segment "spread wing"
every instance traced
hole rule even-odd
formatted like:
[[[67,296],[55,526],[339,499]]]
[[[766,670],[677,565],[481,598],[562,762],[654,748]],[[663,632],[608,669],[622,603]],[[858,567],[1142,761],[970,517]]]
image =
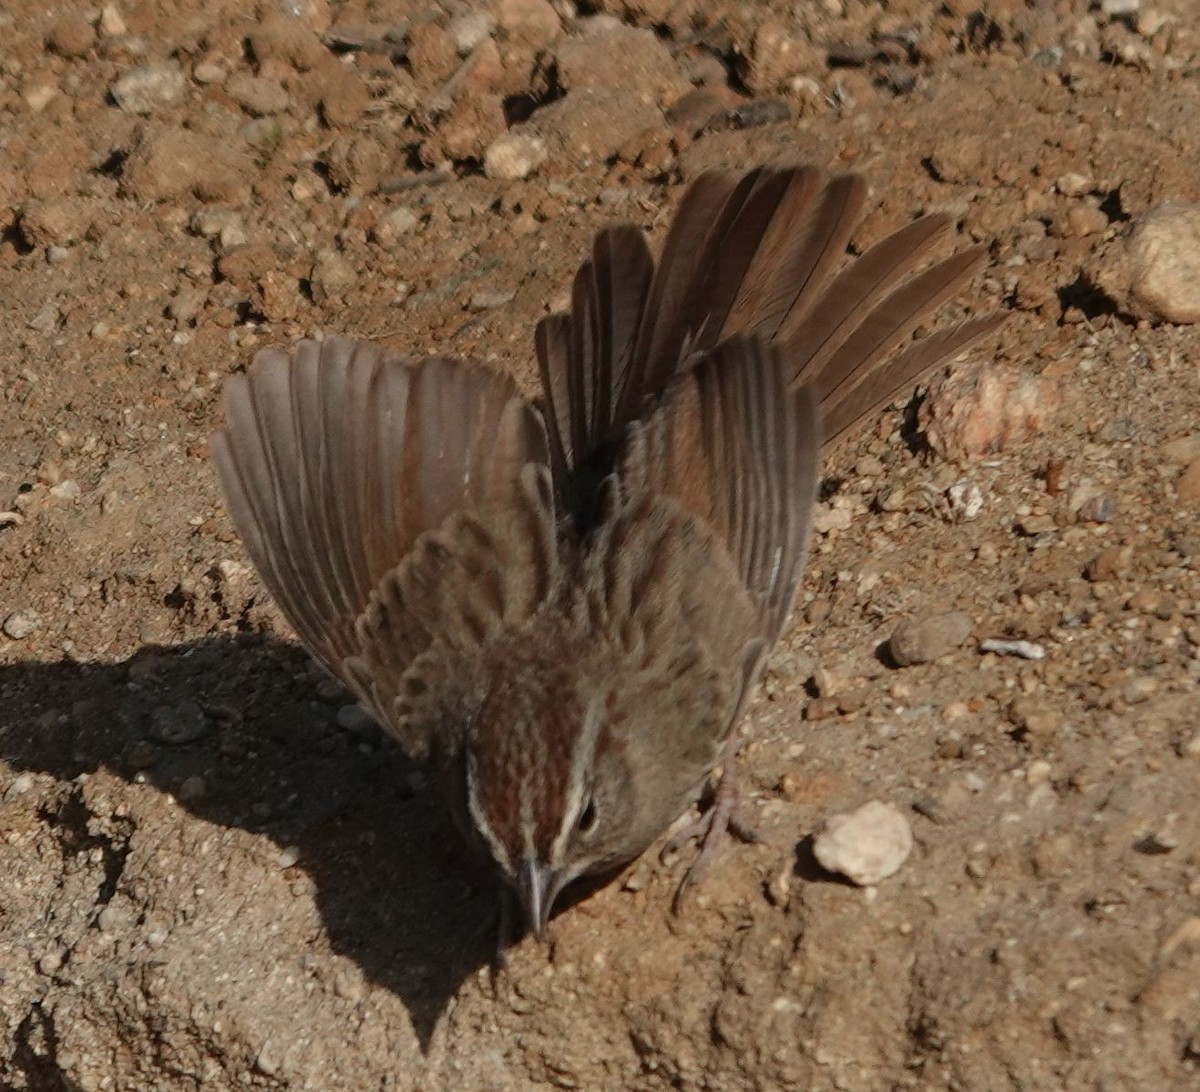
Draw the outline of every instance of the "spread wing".
[[[558,492],[576,514],[595,498],[595,486],[617,465],[625,428],[653,408],[677,372],[733,336],[750,335],[777,345],[787,378],[794,385],[810,385],[816,394],[826,445],[935,366],[953,358],[996,327],[996,315],[970,322],[902,348],[920,321],[959,290],[983,263],[983,248],[972,248],[925,267],[930,253],[951,227],[941,215],[923,216],[845,264],[846,245],[861,217],[867,186],[858,175],[829,176],[814,167],[760,167],[743,173],[720,171],[701,175],[684,195],[656,269],[640,232],[626,225],[599,233],[591,257],[576,276],[571,313],[549,316],[538,328],[537,346]]]
[[[511,381],[477,366],[436,357],[410,362],[387,356],[375,345],[333,337],[322,344],[302,341],[290,352],[260,351],[246,375],[231,377],[226,386],[226,424],[211,444],[231,515],[264,582],[308,649],[418,755],[429,742],[415,737],[399,700],[407,670],[430,649],[461,649],[478,643],[498,627],[531,612],[555,577],[554,512],[548,488],[548,453],[541,418],[517,393]]]
[[[819,442],[814,401],[808,389],[789,389],[777,351],[750,338],[728,341],[671,384],[658,410],[632,426],[621,464],[610,483],[604,514],[588,546],[582,590],[593,628],[620,641],[630,662],[653,664],[655,683],[668,714],[687,726],[701,767],[712,761],[788,614],[802,569],[817,477]],[[740,676],[740,686],[729,687],[730,671]]]
[[[669,498],[681,511],[714,533],[756,609],[758,634],[770,645],[779,635],[794,597],[807,547],[819,470],[820,437],[815,401],[809,387],[790,388],[779,350],[752,338],[736,337],[725,341],[672,383],[659,410],[631,427],[617,478],[623,496],[643,494]],[[684,589],[704,599],[708,588]]]

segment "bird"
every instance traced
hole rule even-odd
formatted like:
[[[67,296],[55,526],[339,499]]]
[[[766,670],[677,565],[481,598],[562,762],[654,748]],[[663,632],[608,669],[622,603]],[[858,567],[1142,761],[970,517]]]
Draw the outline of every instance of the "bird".
[[[852,258],[847,252],[870,191],[863,175],[790,164],[704,172],[684,192],[657,262],[641,229],[621,223],[601,229],[573,280],[569,310],[545,316],[534,330],[540,394],[527,399],[508,375],[477,363],[440,356],[404,357],[368,341],[335,336],[259,351],[248,368],[225,380],[225,420],[210,445],[229,512],[262,581],[306,648],[414,759],[427,765],[458,829],[521,910],[525,929],[540,939],[563,890],[583,876],[606,881],[646,851],[716,783],[707,812],[684,832],[701,846],[678,891],[701,877],[736,810],[736,730],[771,650],[785,627],[803,571],[824,449],[996,328],[1001,316],[974,317],[914,338],[918,326],[971,279],[986,260],[983,244],[931,259],[955,225],[944,213],[920,216]]]

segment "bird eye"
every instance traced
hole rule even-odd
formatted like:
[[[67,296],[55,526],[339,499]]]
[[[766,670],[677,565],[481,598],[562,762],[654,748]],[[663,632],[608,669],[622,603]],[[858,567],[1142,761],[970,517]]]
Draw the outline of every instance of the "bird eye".
[[[584,834],[590,833],[595,827],[597,816],[595,804],[593,798],[589,798],[585,806],[578,816],[577,827],[580,832]]]

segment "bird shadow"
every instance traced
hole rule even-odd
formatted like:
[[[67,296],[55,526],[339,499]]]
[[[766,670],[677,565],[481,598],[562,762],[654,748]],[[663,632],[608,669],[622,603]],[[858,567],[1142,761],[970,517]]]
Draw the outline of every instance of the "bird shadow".
[[[34,662],[0,665],[0,757],[17,769],[45,773],[65,782],[100,768],[169,793],[193,814],[209,822],[263,834],[274,840],[313,879],[318,905],[333,950],[357,963],[369,980],[395,993],[407,1008],[424,1051],[440,1017],[463,980],[496,957],[496,880],[472,858],[434,792],[425,790],[422,771],[372,724],[340,728],[336,710],[350,700],[332,691],[298,648],[269,638],[245,635],[166,647],[145,647],[121,663]]]

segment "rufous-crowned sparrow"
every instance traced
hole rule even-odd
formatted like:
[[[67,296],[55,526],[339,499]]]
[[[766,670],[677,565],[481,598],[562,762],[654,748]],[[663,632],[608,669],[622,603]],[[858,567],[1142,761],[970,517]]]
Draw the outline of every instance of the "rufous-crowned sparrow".
[[[939,214],[915,220],[847,263],[843,259],[867,193],[861,177],[791,167],[705,173],[686,191],[656,266],[641,231],[626,225],[604,229],[575,278],[570,312],[546,317],[535,331],[542,397],[527,402],[509,378],[478,365],[444,358],[402,359],[368,343],[337,338],[260,352],[249,370],[226,383],[226,424],[212,445],[230,511],[263,580],[308,649],[415,758],[430,763],[462,833],[493,862],[539,936],[561,889],[579,876],[610,873],[638,856],[696,799],[714,766],[723,765],[692,876],[696,876],[733,812],[734,727],[793,602],[806,551],[821,448],[994,327],[994,317],[978,318],[912,341],[916,324],[961,287],[983,261],[979,247],[927,265],[928,254],[951,225]]]

